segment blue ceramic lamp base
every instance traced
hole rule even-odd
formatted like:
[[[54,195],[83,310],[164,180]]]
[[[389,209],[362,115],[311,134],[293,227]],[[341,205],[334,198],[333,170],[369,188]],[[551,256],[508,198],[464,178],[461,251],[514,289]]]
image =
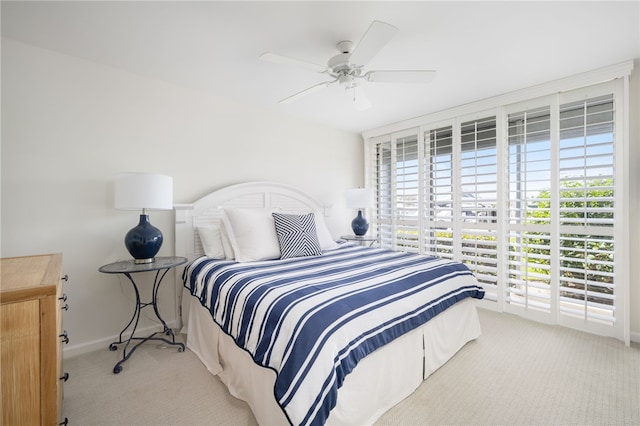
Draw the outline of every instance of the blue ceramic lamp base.
[[[141,214],[139,224],[130,230],[125,236],[124,242],[127,249],[134,259],[135,263],[141,264],[154,262],[155,256],[161,248],[163,241],[163,235],[159,229],[150,224],[148,214]]]
[[[357,236],[364,236],[367,232],[369,227],[369,223],[362,213],[362,210],[359,210],[357,216],[353,220],[351,224],[353,232]]]

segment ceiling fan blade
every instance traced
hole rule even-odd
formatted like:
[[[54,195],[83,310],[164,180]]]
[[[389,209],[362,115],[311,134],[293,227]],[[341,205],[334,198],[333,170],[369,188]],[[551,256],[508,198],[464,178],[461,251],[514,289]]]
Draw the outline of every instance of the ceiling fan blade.
[[[309,62],[273,53],[269,52],[264,52],[260,57],[261,60],[274,63],[289,64],[309,69],[310,70],[321,73],[327,70],[326,66],[324,66]]]
[[[400,83],[409,84],[426,84],[432,82],[436,75],[436,71],[430,70],[373,70],[364,74],[364,80],[372,82]]]
[[[345,88],[347,94],[354,107],[358,111],[362,111],[371,108],[371,104],[362,87],[363,86],[355,85],[354,86]]]
[[[278,103],[282,104],[286,104],[313,93],[328,86],[333,83],[337,82],[339,80],[335,80],[319,83],[304,90],[296,93],[290,96],[279,101]]]
[[[381,21],[373,21],[368,29],[353,51],[350,56],[349,62],[361,66],[365,65],[382,49],[395,34],[398,29],[394,26]]]

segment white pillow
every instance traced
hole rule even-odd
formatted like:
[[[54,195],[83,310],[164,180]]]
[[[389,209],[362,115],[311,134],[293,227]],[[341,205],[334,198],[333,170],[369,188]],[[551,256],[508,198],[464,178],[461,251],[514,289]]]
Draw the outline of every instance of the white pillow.
[[[244,262],[271,259],[276,259],[280,257],[280,249],[277,235],[275,229],[275,225],[274,220],[271,214],[273,210],[269,209],[233,208],[225,208],[223,211],[223,222],[232,248],[235,255],[235,260],[239,262]]]
[[[322,211],[313,211],[315,220],[316,231],[317,233],[320,246],[323,251],[337,248],[338,246],[336,242],[331,235],[331,234],[326,225]],[[282,212],[288,214],[305,214],[311,211],[296,211],[294,212]]]
[[[220,229],[219,226],[198,226],[197,231],[204,250],[205,255],[213,258],[224,259],[226,256],[223,248]]]
[[[337,248],[338,246],[336,242],[331,235],[326,225],[322,212],[316,210],[315,215],[315,220],[316,230],[318,235],[318,239],[322,250],[329,250]]]
[[[223,249],[226,260],[235,260],[235,254],[233,249],[231,245],[230,239],[225,227],[223,218],[220,221],[220,235]]]

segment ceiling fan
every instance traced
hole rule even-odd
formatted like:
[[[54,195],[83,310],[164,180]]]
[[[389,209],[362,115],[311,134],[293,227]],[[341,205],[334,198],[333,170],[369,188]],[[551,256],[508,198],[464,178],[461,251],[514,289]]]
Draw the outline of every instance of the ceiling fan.
[[[365,109],[371,106],[360,84],[362,82],[378,82],[416,84],[425,84],[431,82],[435,76],[435,70],[377,70],[363,71],[366,65],[388,42],[398,30],[395,26],[381,21],[373,21],[355,48],[351,41],[341,41],[336,45],[340,53],[330,58],[325,66],[269,52],[264,53],[259,57],[265,61],[299,66],[319,73],[328,75],[332,79],[314,85],[279,101],[282,104],[289,103],[336,83],[345,86],[345,90],[352,99],[356,108],[360,110]]]

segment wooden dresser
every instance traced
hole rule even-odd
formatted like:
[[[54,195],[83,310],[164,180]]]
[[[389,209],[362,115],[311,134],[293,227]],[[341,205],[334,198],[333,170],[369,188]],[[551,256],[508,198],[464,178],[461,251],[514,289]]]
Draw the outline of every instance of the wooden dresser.
[[[0,292],[1,398],[2,425],[58,425],[61,421],[62,395],[62,342],[66,337],[62,330],[62,312],[63,304],[62,281],[62,254],[44,255],[0,259]]]

